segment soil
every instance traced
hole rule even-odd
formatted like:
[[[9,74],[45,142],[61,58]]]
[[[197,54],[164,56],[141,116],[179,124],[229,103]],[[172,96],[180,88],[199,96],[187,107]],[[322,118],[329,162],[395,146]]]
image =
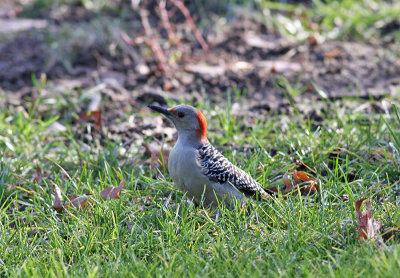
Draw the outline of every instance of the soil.
[[[40,12],[40,18],[33,18],[30,25],[37,28],[21,28],[18,32],[4,31],[0,36],[0,92],[5,96],[0,107],[22,104],[36,96],[31,76],[44,76],[54,90],[47,90],[47,94],[73,91],[77,95],[86,90],[98,88],[103,100],[112,100],[94,108],[103,110],[103,124],[109,126],[117,135],[119,129],[129,128],[135,131],[135,126],[115,126],[116,119],[123,117],[122,113],[133,106],[139,108],[152,101],[165,106],[168,99],[218,102],[226,100],[228,92],[238,92],[248,99],[247,109],[254,108],[260,111],[281,111],[288,103],[282,91],[287,92],[291,87],[301,88],[302,94],[294,99],[299,103],[307,99],[320,100],[353,97],[360,99],[379,99],[400,94],[400,70],[399,47],[393,42],[366,42],[329,40],[313,35],[301,40],[280,36],[276,31],[267,29],[263,24],[242,14],[234,15],[224,25],[215,17],[210,16],[210,24],[201,31],[209,45],[207,52],[202,49],[185,20],[175,26],[181,45],[177,47],[168,41],[166,32],[158,27],[153,29],[162,50],[170,62],[165,71],[152,48],[139,40],[147,40],[138,12],[124,18],[124,24],[116,25],[112,23],[117,18],[112,13],[99,17],[93,12],[74,6],[62,13]],[[94,33],[104,27],[105,38],[99,40],[104,34],[96,34],[94,41],[79,44],[81,39],[67,36],[77,34],[80,26],[94,27]],[[21,24],[19,16],[21,8],[11,14],[9,6],[7,12],[0,10],[1,24]],[[79,113],[85,111],[90,103],[76,103],[80,107],[74,110]],[[71,33],[61,36],[65,23],[72,28]],[[135,42],[131,44],[121,36],[122,30]],[[154,28],[157,18],[152,15],[148,18]],[[129,26],[124,30],[115,28],[122,25]],[[181,50],[182,57],[173,58]],[[89,32],[86,38],[90,37],[91,29],[82,29]],[[58,41],[61,45],[55,50],[54,46]],[[100,27],[96,27],[95,22],[102,22]],[[386,33],[391,31],[389,27],[383,29]],[[42,20],[35,25],[36,20]],[[45,106],[41,111],[46,112]]]

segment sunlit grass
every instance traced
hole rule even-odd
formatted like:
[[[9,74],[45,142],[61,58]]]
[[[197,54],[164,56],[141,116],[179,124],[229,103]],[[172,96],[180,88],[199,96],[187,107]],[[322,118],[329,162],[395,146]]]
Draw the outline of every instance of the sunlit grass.
[[[266,186],[282,186],[282,174],[291,169],[296,169],[300,160],[309,168],[303,169],[319,179],[321,191],[313,196],[280,197],[260,203],[251,202],[245,207],[237,206],[232,210],[222,209],[220,217],[216,220],[211,211],[193,207],[186,202],[184,196],[174,188],[168,174],[162,170],[154,177],[141,151],[116,157],[116,151],[122,146],[117,142],[108,141],[104,146],[93,145],[93,150],[72,135],[74,129],[71,125],[66,133],[52,134],[47,131],[54,118],[38,118],[32,113],[24,113],[13,108],[1,112],[1,163],[0,264],[3,275],[18,276],[111,276],[115,275],[152,276],[259,276],[306,275],[353,276],[360,273],[369,273],[374,276],[394,276],[399,266],[398,255],[400,251],[394,241],[388,243],[388,247],[377,248],[373,242],[359,242],[355,224],[354,201],[366,197],[372,199],[374,217],[382,222],[385,227],[399,227],[400,211],[398,205],[398,155],[391,145],[393,138],[388,129],[389,124],[398,137],[399,123],[395,115],[377,115],[353,114],[351,108],[344,108],[340,102],[330,104],[342,109],[340,113],[326,112],[323,126],[312,126],[312,121],[293,111],[286,115],[237,116],[230,108],[246,100],[237,95],[231,97],[229,102],[212,108],[207,103],[199,104],[209,120],[209,139],[217,146],[222,147],[223,153]],[[58,213],[53,207],[53,181],[61,186],[64,198],[90,193],[94,195],[94,206],[86,211],[72,209]],[[124,179],[126,184],[119,200],[102,200],[98,195],[101,190],[111,185],[116,186]],[[48,173],[40,184],[33,182],[36,165]],[[135,155],[137,163],[133,165],[124,162]],[[348,150],[335,154],[331,152],[340,148]],[[26,191],[10,187],[6,184],[23,187]],[[242,128],[249,122],[254,124],[249,128]]]
[[[321,191],[311,196],[294,195],[286,198],[282,196],[262,202],[250,201],[244,207],[237,205],[232,209],[222,208],[217,219],[209,209],[196,208],[188,203],[184,195],[175,188],[165,169],[151,170],[140,141],[121,142],[109,139],[90,141],[74,133],[78,130],[88,131],[83,123],[79,123],[76,106],[86,100],[68,92],[56,93],[51,102],[39,93],[42,89],[51,90],[45,79],[33,79],[38,96],[33,102],[26,98],[24,106],[10,106],[0,111],[0,275],[6,277],[90,277],[107,276],[240,277],[298,276],[335,277],[360,276],[397,277],[400,266],[399,240],[388,241],[386,246],[379,246],[373,241],[359,241],[353,202],[362,198],[372,199],[373,216],[386,227],[400,228],[399,141],[400,120],[395,113],[372,113],[373,109],[354,112],[360,104],[370,107],[374,102],[357,99],[324,102],[323,124],[316,125],[313,119],[304,114],[299,101],[292,103],[285,113],[260,111],[244,114],[238,108],[245,108],[246,96],[236,90],[226,94],[226,102],[214,104],[207,96],[195,105],[205,113],[209,123],[208,139],[233,162],[249,173],[267,188],[283,186],[282,177],[287,170],[298,169],[307,172],[318,180]],[[399,18],[399,7],[387,1],[313,1],[309,7],[277,1],[256,1],[262,8],[284,11],[280,16],[264,14],[266,22],[283,32],[296,36],[301,32],[308,35],[314,32],[305,18],[319,25],[318,32],[337,38],[356,37],[369,39],[388,22]],[[73,209],[59,212],[54,209],[54,182],[60,186],[64,198],[88,194],[93,194],[93,206],[84,211]],[[123,180],[127,183],[118,200],[102,200],[98,192],[109,186],[117,186]],[[81,33],[68,26],[63,32],[48,35],[50,42],[60,42],[71,34],[77,36],[70,43],[86,43]],[[297,98],[303,92],[298,84],[281,83],[287,96]],[[55,46],[52,50],[64,57],[64,62],[73,57],[66,42]],[[41,182],[35,183],[36,166],[46,172]],[[67,128],[63,131],[54,131],[50,127],[56,120]],[[52,1],[36,1],[39,11],[48,8]],[[137,108],[124,110],[125,115],[144,113]],[[82,1],[86,8],[94,3],[104,1]],[[152,137],[143,135],[145,141],[155,141]],[[238,1],[227,1],[228,7]],[[103,26],[96,23],[94,31]],[[397,103],[400,99],[388,99]]]
[[[332,0],[326,1],[314,0],[309,3],[288,4],[286,1],[263,1],[257,2],[262,9],[283,11],[283,15],[277,16],[264,12],[264,14],[269,14],[264,19],[267,25],[273,26],[285,34],[291,35],[297,38],[302,37],[317,32],[331,39],[335,38],[344,39],[375,39],[387,35],[385,30],[392,22],[396,22],[400,16],[400,4],[397,2],[381,0],[377,1],[365,0],[360,1],[356,0]],[[394,37],[398,39],[400,35],[398,31],[392,30]]]

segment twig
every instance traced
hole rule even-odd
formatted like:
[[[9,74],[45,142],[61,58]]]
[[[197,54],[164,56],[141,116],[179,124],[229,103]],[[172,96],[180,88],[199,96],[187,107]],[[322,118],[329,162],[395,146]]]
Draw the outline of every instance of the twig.
[[[178,0],[171,0],[171,1],[182,13],[184,15],[186,20],[189,24],[197,40],[200,44],[203,50],[207,53],[209,49],[209,47],[195,25],[193,20],[188,10],[184,5],[182,1]]]
[[[166,0],[160,0],[159,2],[159,6],[161,18],[162,20],[162,24],[164,28],[167,32],[169,40],[177,46],[181,52],[183,52],[183,48],[182,47],[179,39],[173,31],[172,28],[171,24],[169,20],[169,15],[166,9]]]
[[[143,8],[139,8],[139,12],[146,36],[145,42],[149,45],[152,50],[157,57],[159,64],[160,69],[164,72],[167,72],[169,67],[168,66],[168,62],[165,55],[162,50],[154,34],[148,19],[148,11]]]

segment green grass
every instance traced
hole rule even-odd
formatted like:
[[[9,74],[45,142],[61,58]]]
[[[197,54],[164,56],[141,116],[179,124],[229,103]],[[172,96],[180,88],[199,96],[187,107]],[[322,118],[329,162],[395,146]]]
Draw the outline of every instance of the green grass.
[[[68,132],[53,134],[48,132],[48,125],[55,119],[51,108],[73,110],[71,103],[58,104],[41,99],[25,113],[18,109],[10,108],[0,113],[0,178],[1,184],[0,211],[0,265],[2,276],[62,277],[67,276],[172,276],[176,277],[223,276],[247,277],[252,276],[375,276],[396,277],[400,264],[400,248],[397,241],[389,242],[387,247],[377,247],[374,242],[359,242],[355,224],[354,201],[366,197],[372,199],[373,215],[387,227],[398,227],[400,222],[398,186],[394,185],[399,176],[398,154],[389,144],[399,132],[400,123],[395,115],[352,113],[351,107],[362,100],[329,103],[331,109],[325,114],[324,126],[312,127],[313,121],[304,117],[301,121],[295,111],[286,115],[261,115],[253,117],[235,116],[229,108],[233,103],[246,101],[237,95],[228,103],[212,107],[206,103],[199,106],[210,120],[210,140],[217,146],[226,146],[224,154],[267,186],[282,186],[282,176],[287,170],[297,168],[293,160],[303,161],[312,170],[306,170],[320,180],[321,192],[313,196],[280,197],[260,203],[250,202],[247,209],[236,206],[234,210],[222,209],[220,218],[215,219],[210,211],[195,208],[187,204],[183,195],[174,188],[166,172],[160,170],[156,178],[152,173],[139,146],[134,145],[123,155],[118,155],[121,143],[108,141],[103,145],[87,144],[74,137],[74,125],[70,118],[58,119],[68,127]],[[68,211],[61,213],[53,209],[53,181],[60,185],[64,196],[75,196],[87,193],[95,194],[94,208],[87,211]],[[97,194],[109,185],[117,186],[122,178],[127,182],[119,200],[102,200]],[[36,164],[49,174],[40,184],[33,183]],[[33,111],[41,111],[45,102],[49,111],[39,118]],[[335,155],[329,154],[340,146],[350,151]],[[19,185],[33,194],[10,187],[6,184]],[[135,164],[126,163],[132,156],[138,160]],[[246,127],[248,122],[254,123],[252,127]],[[250,151],[246,151],[249,146],[255,147]],[[386,122],[391,126],[391,134]]]
[[[398,40],[400,37],[399,31],[394,28],[390,29],[390,23],[397,22],[400,15],[400,6],[397,2],[381,0],[329,0],[325,1],[317,0],[310,1],[309,5],[299,4],[289,4],[282,1],[274,1],[264,0],[256,2],[260,9],[266,9],[264,20],[267,26],[277,28],[281,33],[293,36],[297,39],[304,39],[308,35],[316,32],[330,39],[349,39],[353,40],[356,38],[360,39],[375,40],[379,37],[384,38],[388,35],[387,32],[393,32],[389,36]],[[271,10],[283,12],[280,16],[276,17],[273,13],[269,14]]]
[[[380,114],[363,111],[354,113],[354,107],[368,102],[357,99],[324,103],[323,125],[315,127],[313,119],[306,118],[296,103],[287,114],[270,113],[238,117],[230,108],[247,100],[238,95],[219,105],[204,103],[198,105],[209,120],[209,139],[217,146],[221,147],[226,156],[266,186],[282,186],[282,175],[288,170],[297,168],[299,160],[308,166],[307,172],[318,178],[321,188],[319,193],[312,196],[295,195],[288,198],[280,197],[260,203],[250,202],[246,208],[222,209],[220,218],[214,219],[211,211],[195,208],[187,203],[183,194],[175,189],[166,171],[152,172],[143,151],[141,142],[134,140],[129,143],[109,140],[88,142],[75,134],[78,130],[76,108],[84,100],[78,100],[72,92],[62,92],[51,99],[38,96],[35,102],[25,101],[26,107],[9,107],[0,109],[0,277],[19,277],[144,276],[202,277],[206,276],[259,277],[272,276],[349,277],[362,276],[397,277],[400,266],[400,249],[398,239],[380,247],[373,241],[362,242],[356,239],[354,201],[366,197],[372,200],[373,216],[387,227],[399,228],[400,218],[398,181],[400,172],[399,146],[400,122],[395,114]],[[304,13],[322,26],[321,33],[338,28],[337,37],[356,36],[367,38],[388,20],[399,17],[399,8],[391,9],[385,1],[377,1],[383,8],[376,13],[367,7],[373,1],[314,1],[313,9],[304,7]],[[61,187],[64,198],[89,193],[94,195],[94,207],[87,211],[70,210],[60,213],[53,209],[53,181]],[[101,190],[111,185],[116,186],[123,180],[127,181],[119,200],[102,200],[98,195]],[[297,6],[271,4],[271,1],[262,1],[265,8],[285,10],[290,20],[297,20],[292,12]],[[39,183],[32,183],[37,165],[49,174]],[[51,133],[49,126],[56,120],[68,128],[65,132]],[[302,92],[295,84],[285,84],[293,98]],[[141,116],[137,108],[126,109],[124,121],[133,113],[138,120]],[[34,79],[37,91],[47,88],[45,82]],[[275,27],[285,28],[276,17],[270,17]],[[340,147],[349,150],[336,154],[331,153]],[[45,7],[53,1],[35,1]],[[306,22],[302,22],[302,28],[309,32]],[[26,191],[8,186],[8,184],[22,187]],[[94,1],[82,1],[88,5]],[[4,100],[0,94],[0,105]],[[150,135],[145,141],[153,140]]]

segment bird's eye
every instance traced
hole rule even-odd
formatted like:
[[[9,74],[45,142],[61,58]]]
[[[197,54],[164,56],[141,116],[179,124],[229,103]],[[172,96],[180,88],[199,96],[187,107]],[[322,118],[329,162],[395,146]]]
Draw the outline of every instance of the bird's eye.
[[[183,118],[184,117],[184,113],[182,112],[178,112],[177,114],[179,118]]]

